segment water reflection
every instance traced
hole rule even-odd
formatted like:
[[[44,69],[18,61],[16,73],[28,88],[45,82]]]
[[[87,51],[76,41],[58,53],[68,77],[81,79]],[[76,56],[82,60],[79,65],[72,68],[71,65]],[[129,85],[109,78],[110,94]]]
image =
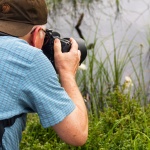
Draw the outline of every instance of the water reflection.
[[[148,27],[150,23],[150,19],[149,18],[150,14],[150,10],[149,8],[150,4],[149,0],[122,0],[117,6],[116,4],[116,0],[94,1],[90,3],[87,1],[74,4],[75,1],[62,0],[62,1],[56,4],[51,4],[48,22],[48,27],[52,28],[52,29],[60,31],[64,36],[79,36],[75,28],[77,24],[80,17],[84,14],[84,17],[81,24],[80,28],[85,39],[91,41],[95,35],[95,31],[97,33],[98,37],[100,37],[104,38],[112,34],[111,24],[114,28],[114,32],[120,31],[124,30],[126,31],[129,26],[133,26],[133,28],[131,27],[134,33],[139,30],[142,33],[146,31],[144,30],[148,30]]]

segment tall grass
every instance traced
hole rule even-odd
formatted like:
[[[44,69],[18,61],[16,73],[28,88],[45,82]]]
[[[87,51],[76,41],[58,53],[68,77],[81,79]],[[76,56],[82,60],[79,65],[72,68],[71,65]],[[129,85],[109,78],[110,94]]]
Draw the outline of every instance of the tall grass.
[[[127,32],[125,34],[122,38],[120,42],[121,43],[117,43],[115,39],[115,33],[112,25],[112,34],[107,38],[102,41],[100,41],[96,40],[96,35],[94,41],[94,45],[92,49],[88,50],[88,56],[85,62],[85,65],[86,63],[88,69],[85,71],[79,71],[78,74],[77,78],[78,84],[85,98],[87,98],[87,104],[90,112],[98,117],[99,115],[99,111],[101,111],[106,107],[108,106],[107,102],[107,98],[110,92],[112,92],[117,89],[121,89],[119,90],[123,92],[124,78],[124,72],[130,64],[130,69],[132,68],[133,71],[131,76],[131,80],[133,75],[133,82],[136,81],[134,84],[134,89],[131,93],[130,89],[128,89],[131,95],[145,105],[147,100],[145,86],[144,74],[143,70],[142,47],[137,47],[134,42],[135,39],[138,34],[138,33],[135,34],[130,41],[126,43],[125,39]],[[104,44],[111,39],[113,44],[112,48],[112,52],[110,49],[108,50],[106,45]],[[136,58],[138,58],[139,64],[138,66],[132,61]],[[101,55],[102,50],[103,54]],[[138,53],[136,52],[139,51]]]

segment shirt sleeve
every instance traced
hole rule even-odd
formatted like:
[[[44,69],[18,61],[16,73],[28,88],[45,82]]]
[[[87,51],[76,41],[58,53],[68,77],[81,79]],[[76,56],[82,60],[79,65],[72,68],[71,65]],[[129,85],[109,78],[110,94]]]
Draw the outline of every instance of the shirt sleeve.
[[[42,126],[46,128],[47,127],[52,126],[60,122],[75,109],[75,105],[64,89],[60,84],[56,73],[51,63],[47,58],[42,52],[38,52],[34,57],[34,58],[27,70],[28,70],[22,85],[21,90],[21,102],[26,108],[31,110],[34,112],[38,113]]]

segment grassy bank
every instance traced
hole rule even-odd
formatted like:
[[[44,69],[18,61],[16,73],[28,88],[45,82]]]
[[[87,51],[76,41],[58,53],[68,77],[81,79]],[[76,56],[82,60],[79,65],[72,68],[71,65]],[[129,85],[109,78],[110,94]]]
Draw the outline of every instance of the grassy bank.
[[[150,106],[144,107],[146,108],[140,106],[137,101],[133,99],[129,99],[128,95],[120,93],[117,89],[114,92],[110,93],[107,100],[110,105],[102,111],[99,112],[99,117],[89,114],[89,136],[87,142],[84,146],[80,147],[75,147],[69,146],[61,141],[53,131],[51,128],[47,129],[43,129],[39,123],[37,115],[30,114],[28,117],[27,127],[23,134],[23,138],[22,142],[20,146],[21,150],[77,150],[75,149],[82,150],[120,150],[118,149],[125,150],[149,150],[150,148]]]

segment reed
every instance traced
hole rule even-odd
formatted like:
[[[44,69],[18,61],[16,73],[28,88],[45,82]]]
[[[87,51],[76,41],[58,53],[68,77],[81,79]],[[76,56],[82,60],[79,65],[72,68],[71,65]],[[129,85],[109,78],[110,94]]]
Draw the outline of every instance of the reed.
[[[125,42],[125,38],[127,34],[127,31],[125,34],[122,38],[120,42],[121,43],[117,43],[115,39],[115,33],[112,25],[112,33],[110,36],[103,40],[99,42],[96,37],[97,37],[97,34],[95,35],[92,49],[88,50],[88,56],[84,63],[86,64],[87,68],[87,70],[80,70],[78,73],[77,78],[78,84],[81,90],[83,95],[87,101],[87,106],[89,110],[90,113],[95,114],[98,118],[99,116],[99,111],[102,111],[105,107],[109,107],[108,106],[107,100],[106,100],[110,93],[117,89],[119,89],[124,95],[124,90],[128,91],[129,98],[133,97],[141,102],[141,103],[146,104],[147,99],[146,95],[144,75],[143,66],[142,51],[142,47],[137,47],[134,42],[135,39],[138,34],[138,33],[135,34],[129,42]],[[131,79],[134,78],[133,82],[134,86],[134,90],[128,89],[123,89],[125,80],[124,79],[124,72],[128,65],[134,71],[131,75]],[[112,50],[108,50],[106,44],[107,44],[107,40],[109,40],[112,39],[113,47],[112,45]],[[136,57],[137,59],[138,57],[139,63],[138,68],[133,61]],[[135,51],[139,51],[139,53],[135,53]],[[129,27],[127,30],[128,31]]]

